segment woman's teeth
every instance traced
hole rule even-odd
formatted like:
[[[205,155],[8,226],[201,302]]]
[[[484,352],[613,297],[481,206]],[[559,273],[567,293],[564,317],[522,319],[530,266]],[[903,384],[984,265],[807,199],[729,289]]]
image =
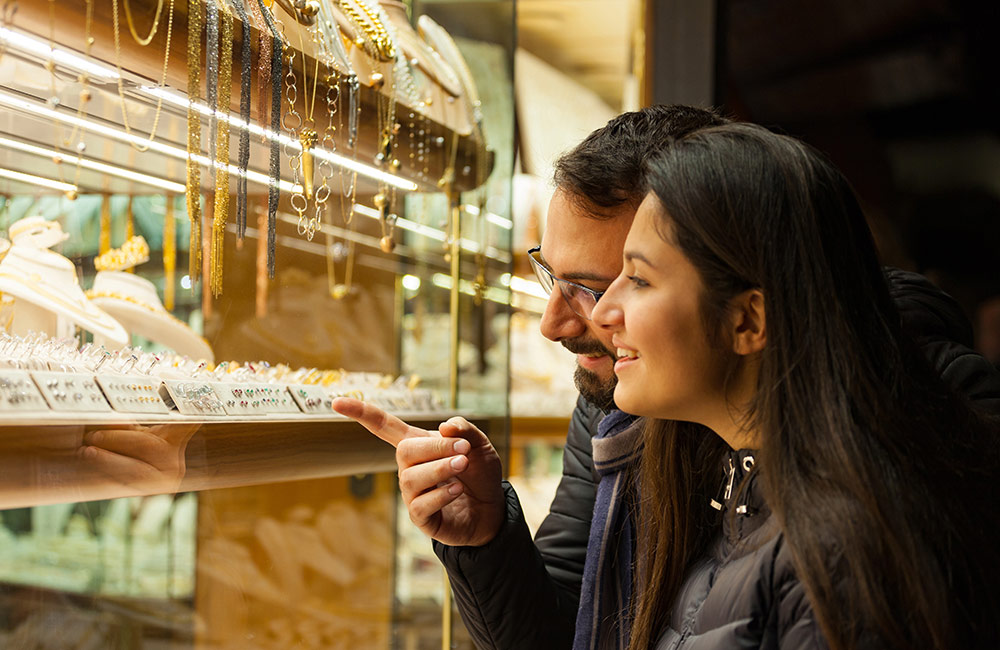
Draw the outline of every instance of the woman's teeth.
[[[617,356],[620,358],[630,358],[632,359],[639,358],[639,355],[638,351],[625,349],[621,348],[617,348]]]

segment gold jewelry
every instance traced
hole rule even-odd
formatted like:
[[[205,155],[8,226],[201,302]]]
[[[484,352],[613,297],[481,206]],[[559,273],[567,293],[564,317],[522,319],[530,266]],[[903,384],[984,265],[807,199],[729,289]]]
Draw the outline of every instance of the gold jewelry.
[[[164,306],[168,311],[172,311],[174,307],[175,289],[176,247],[175,196],[168,193],[166,200],[163,234],[163,264],[165,277],[164,292]]]
[[[214,214],[212,229],[212,234],[210,283],[213,296],[218,297],[222,292],[224,245],[225,226],[228,217],[230,200],[229,189],[229,147],[230,131],[229,120],[219,120],[216,145],[216,164]],[[221,46],[219,68],[219,80],[217,110],[228,115],[232,90],[232,64],[234,19],[228,8],[222,7]]]
[[[97,291],[90,289],[85,292],[86,297],[91,300],[98,298],[104,298],[120,300],[135,305],[153,313],[164,316],[173,321],[188,327],[190,326],[177,318],[167,310],[159,308],[129,295],[111,291]]]
[[[298,217],[298,233],[305,234],[305,214],[308,208],[308,201],[304,192],[304,186],[301,176],[303,157],[306,150],[300,130],[303,125],[303,118],[296,110],[298,88],[294,70],[295,49],[288,47],[288,70],[284,78],[285,90],[285,97],[288,107],[281,119],[282,128],[287,129],[291,141],[298,141],[304,146],[300,149],[294,149],[286,144],[285,151],[289,158],[289,163],[292,173],[292,182],[296,189],[292,194],[290,202]]]
[[[270,96],[268,85],[271,79],[271,66],[272,38],[259,3],[254,0],[248,0],[247,3],[250,7],[250,11],[259,34],[258,61],[258,119],[262,125],[268,124],[268,112]],[[261,138],[262,143],[267,143],[266,133],[262,133]]]
[[[201,124],[199,113],[194,107],[194,102],[200,95],[201,34],[203,27],[202,6],[200,0],[196,0],[188,4],[188,24],[187,57],[188,81],[187,90],[190,103],[188,109],[186,180],[186,200],[187,212],[190,223],[189,256],[189,276],[193,284],[201,278],[201,197],[200,166],[196,159],[201,152],[200,142]]]
[[[338,0],[338,4],[343,12],[352,23],[363,32],[364,36],[359,36],[355,43],[366,50],[372,58],[384,62],[391,61],[396,58],[396,48],[385,27],[376,12],[362,0],[357,0],[356,5],[361,8],[360,12],[350,0]]]
[[[150,250],[148,244],[141,235],[130,237],[121,247],[103,253],[95,258],[94,264],[97,271],[119,271],[129,269],[148,261]]]
[[[61,182],[66,182],[62,170],[61,146],[74,147],[78,155],[72,184],[75,188],[65,192],[68,199],[73,200],[77,199],[83,151],[87,148],[82,138],[85,132],[83,118],[86,113],[85,108],[93,96],[89,87],[89,76],[85,73],[79,73],[77,80],[81,86],[76,114],[77,120],[69,136],[62,138],[62,126],[56,135],[54,148],[57,153],[53,160],[56,164],[58,176]],[[86,6],[84,36],[85,34],[85,56],[89,59],[94,41],[91,31],[93,19],[93,0],[85,0]],[[49,43],[51,51],[55,51],[55,0],[49,0]],[[45,63],[50,72],[50,82],[53,99],[56,98],[55,83],[55,65],[51,59]]]
[[[127,24],[132,35],[135,40],[139,45],[144,46],[148,45],[152,40],[156,33],[158,28],[163,6],[163,0],[159,0],[153,22],[148,35],[144,38],[139,36],[135,27],[130,9],[129,0],[123,0]]]
[[[128,199],[126,215],[126,242],[130,240],[134,237],[135,233],[134,214],[133,197],[130,195]],[[134,268],[130,267],[125,269],[126,272],[134,272]]]
[[[355,259],[355,242],[351,239],[345,239],[341,250],[346,249],[346,257],[344,283],[337,283],[336,271],[337,243],[332,235],[327,232],[326,237],[326,257],[329,295],[336,300],[340,300],[353,294],[353,271]]]
[[[107,252],[111,249],[111,217],[110,194],[102,194],[102,199],[100,217],[99,253],[103,254]]]
[[[116,69],[118,74],[117,85],[121,108],[124,128],[127,134],[132,135],[125,98],[121,62],[120,34],[119,23],[118,0],[112,0],[112,5],[114,42],[116,57]],[[168,19],[164,60],[160,82],[158,90],[163,90],[166,86],[166,79],[169,61],[174,9],[174,0],[169,0]],[[155,139],[161,113],[163,98],[159,93],[154,115],[153,124],[147,142],[141,144],[131,143],[132,147],[141,152],[147,151],[151,142]]]

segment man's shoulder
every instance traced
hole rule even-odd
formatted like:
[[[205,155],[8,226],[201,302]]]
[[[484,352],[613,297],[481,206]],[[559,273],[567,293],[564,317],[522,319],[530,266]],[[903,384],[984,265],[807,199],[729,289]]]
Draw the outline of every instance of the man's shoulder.
[[[576,434],[583,435],[588,440],[597,434],[599,425],[601,421],[608,413],[608,412],[593,404],[580,394],[571,417],[569,436],[571,438]]]

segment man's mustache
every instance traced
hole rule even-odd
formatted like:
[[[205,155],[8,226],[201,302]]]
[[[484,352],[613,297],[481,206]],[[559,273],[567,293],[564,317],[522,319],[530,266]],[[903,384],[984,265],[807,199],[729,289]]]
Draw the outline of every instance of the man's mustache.
[[[598,341],[593,339],[567,339],[560,342],[566,349],[575,354],[604,354],[610,357],[614,358],[616,355]]]

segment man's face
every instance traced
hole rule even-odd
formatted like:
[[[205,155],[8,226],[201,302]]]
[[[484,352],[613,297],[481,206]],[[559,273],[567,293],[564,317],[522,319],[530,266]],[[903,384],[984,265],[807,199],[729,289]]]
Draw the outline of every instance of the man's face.
[[[598,291],[606,290],[621,270],[624,243],[635,212],[633,207],[624,205],[609,212],[601,208],[601,214],[611,214],[611,218],[599,220],[592,217],[584,205],[572,199],[565,191],[557,189],[551,201],[541,245],[541,256],[548,268],[556,277],[574,282]],[[577,355],[577,368],[574,376],[578,390],[590,402],[603,408],[612,408],[616,378],[613,370],[615,357],[611,343],[611,333],[603,330],[574,312],[556,286],[550,296],[541,321],[541,333],[549,339],[558,342]]]

